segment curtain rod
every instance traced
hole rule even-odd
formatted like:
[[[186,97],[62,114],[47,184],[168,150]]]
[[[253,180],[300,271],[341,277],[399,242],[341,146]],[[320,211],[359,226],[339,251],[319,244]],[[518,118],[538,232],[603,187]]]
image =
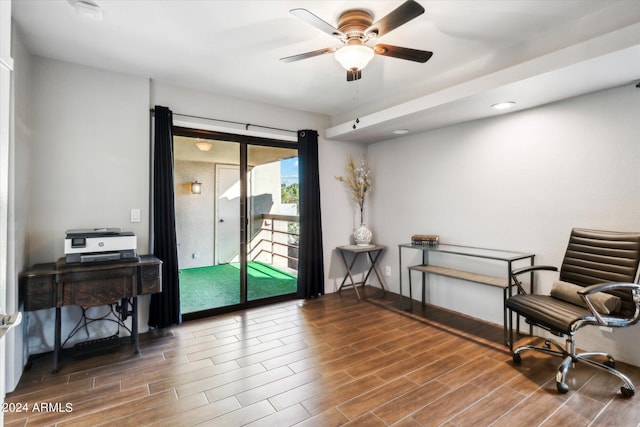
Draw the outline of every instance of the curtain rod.
[[[261,125],[257,125],[253,124],[227,120],[211,118],[199,116],[177,113],[174,112],[173,115],[178,116],[206,120],[219,122],[232,124],[243,125],[245,126],[245,130],[249,130],[249,127],[254,127],[273,130],[291,133],[297,134],[297,131]],[[151,112],[153,113],[155,112],[152,107]]]

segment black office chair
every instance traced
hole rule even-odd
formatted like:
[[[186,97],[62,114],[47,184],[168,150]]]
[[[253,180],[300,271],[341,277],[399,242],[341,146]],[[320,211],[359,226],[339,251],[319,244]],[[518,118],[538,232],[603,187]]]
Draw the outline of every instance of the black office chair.
[[[540,327],[557,336],[566,338],[566,348],[551,340],[546,340],[544,348],[526,344],[513,350],[513,335],[512,314],[509,315],[510,345],[515,363],[521,362],[521,353],[526,350],[534,350],[564,358],[558,369],[556,383],[559,393],[566,393],[569,389],[565,381],[569,367],[576,362],[584,362],[617,376],[626,384],[620,389],[623,396],[632,397],[637,389],[628,377],[616,369],[614,360],[609,354],[600,352],[577,353],[574,336],[578,330],[585,326],[624,327],[637,323],[640,317],[640,287],[637,283],[636,276],[640,259],[640,233],[613,232],[582,229],[573,229],[559,274],[559,280],[554,283],[550,295],[527,294],[515,276],[538,270],[558,270],[554,267],[548,266],[524,267],[513,272],[513,277],[519,292],[505,301],[507,309],[524,317],[527,323]],[[552,343],[558,350],[551,349]]]

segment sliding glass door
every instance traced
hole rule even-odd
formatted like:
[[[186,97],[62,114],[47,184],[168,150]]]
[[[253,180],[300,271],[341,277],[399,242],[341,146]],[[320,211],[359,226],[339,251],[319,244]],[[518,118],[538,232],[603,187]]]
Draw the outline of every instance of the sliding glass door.
[[[296,292],[298,251],[298,169],[296,149],[253,145],[248,147],[248,157],[247,162],[250,167],[248,174],[248,238],[246,247],[247,253],[247,299],[253,300]]]
[[[178,128],[174,137],[175,186],[176,198],[176,229],[178,248],[181,307],[186,320],[293,296],[297,288],[298,191],[297,147],[292,143]]]
[[[174,178],[176,222],[181,309],[183,314],[187,314],[240,304],[240,271],[238,267],[240,256],[239,232],[240,224],[240,148],[238,143],[176,136],[174,140]]]

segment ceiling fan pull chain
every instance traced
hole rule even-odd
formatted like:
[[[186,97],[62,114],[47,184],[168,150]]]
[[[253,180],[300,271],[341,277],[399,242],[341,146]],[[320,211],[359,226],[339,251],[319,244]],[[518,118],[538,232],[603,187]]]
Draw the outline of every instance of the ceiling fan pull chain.
[[[356,117],[352,126],[354,130],[357,128],[357,124],[359,124],[358,111],[358,106],[357,101],[358,103],[359,87],[359,80],[355,80],[355,91],[353,99],[353,113],[354,117]]]

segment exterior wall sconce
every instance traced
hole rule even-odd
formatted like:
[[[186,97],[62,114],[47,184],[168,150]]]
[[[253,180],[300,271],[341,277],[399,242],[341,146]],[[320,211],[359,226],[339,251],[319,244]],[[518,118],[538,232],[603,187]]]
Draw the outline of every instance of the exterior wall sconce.
[[[202,188],[202,183],[201,183],[196,180],[191,183],[191,190],[192,194],[201,194]]]

